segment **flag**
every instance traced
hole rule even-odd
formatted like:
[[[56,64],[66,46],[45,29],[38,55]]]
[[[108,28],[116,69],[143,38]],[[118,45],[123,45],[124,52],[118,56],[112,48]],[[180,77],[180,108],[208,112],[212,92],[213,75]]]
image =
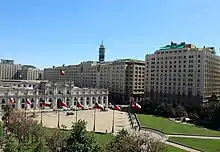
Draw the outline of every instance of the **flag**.
[[[48,105],[44,102],[42,102],[41,106],[42,104],[42,107],[44,107]]]
[[[67,107],[67,106],[64,102],[60,101],[58,102],[59,106],[63,107]]]
[[[120,112],[121,108],[119,105],[114,105],[114,109],[113,107],[114,110],[119,110]]]
[[[60,71],[60,75],[63,75],[61,76],[65,75],[65,71],[61,70]]]
[[[30,104],[32,104],[30,100],[28,99],[26,99],[26,104],[32,105]]]
[[[10,97],[9,100],[11,104],[14,104],[15,102],[14,98]]]
[[[51,105],[45,102],[43,102],[41,103],[42,107],[50,106]]]
[[[135,108],[137,110],[141,109],[141,106],[137,103],[135,102],[133,97],[130,97],[130,103],[131,107]]]
[[[132,106],[134,103],[134,98],[132,97],[130,97],[130,105]]]
[[[83,105],[78,102],[77,103],[76,107],[79,108],[83,109],[84,111],[85,107]]]
[[[137,110],[141,109],[141,107],[138,103],[134,103],[133,107]]]
[[[95,106],[96,109],[100,109],[103,110],[104,108],[104,106],[98,103],[96,103]]]

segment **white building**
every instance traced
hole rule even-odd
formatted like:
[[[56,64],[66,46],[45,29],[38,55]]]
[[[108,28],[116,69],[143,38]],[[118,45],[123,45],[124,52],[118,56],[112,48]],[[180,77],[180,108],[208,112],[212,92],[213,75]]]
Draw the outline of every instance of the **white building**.
[[[180,44],[173,43],[157,50],[154,54],[146,55],[145,74],[145,92],[146,96],[156,101],[167,101],[171,102],[184,103],[189,102],[193,104],[197,104],[207,100],[214,92],[218,96],[220,96],[220,57],[215,54],[214,47],[209,47],[197,48],[191,44],[185,44],[184,42]]]
[[[15,108],[25,108],[25,105],[26,99],[29,99],[32,103],[30,107],[27,108],[37,109],[40,108],[40,104],[44,99],[47,103],[51,103],[51,108],[57,108],[57,102],[60,100],[64,102],[69,107],[74,107],[77,103],[78,102],[82,104],[86,107],[93,107],[96,102],[102,104],[106,106],[108,106],[108,90],[106,89],[92,89],[75,87],[71,82],[65,82],[55,83],[44,81],[12,80],[1,80],[0,83],[0,110],[4,110],[3,109],[6,104],[10,104],[9,98],[13,98],[15,101]]]

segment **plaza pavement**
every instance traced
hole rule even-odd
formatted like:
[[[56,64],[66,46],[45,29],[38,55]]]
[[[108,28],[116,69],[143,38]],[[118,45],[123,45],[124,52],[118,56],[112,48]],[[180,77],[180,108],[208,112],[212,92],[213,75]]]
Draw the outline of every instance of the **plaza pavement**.
[[[111,132],[112,130],[113,115],[113,111],[109,109],[108,111],[101,111],[97,109],[96,112],[96,127],[95,131],[98,132],[106,132]],[[126,128],[126,129],[130,127],[129,118],[126,112],[119,111],[115,111],[115,128],[114,128],[116,133],[117,132],[121,130],[122,128]],[[94,119],[94,110],[79,110],[77,113],[77,118],[78,120],[81,119],[86,121],[87,123],[87,130],[89,131],[93,131]],[[52,128],[56,128],[57,127],[58,117],[58,113],[56,112],[46,112],[48,113],[43,113],[43,117],[42,115],[43,121],[43,125],[46,127]],[[76,122],[76,113],[74,110],[74,115],[70,115],[68,116],[66,115],[67,111],[64,111],[60,112],[60,126],[63,125],[65,125],[69,130],[71,127],[72,123]],[[35,119],[36,121],[37,119],[40,124],[40,113],[38,113],[36,118]]]

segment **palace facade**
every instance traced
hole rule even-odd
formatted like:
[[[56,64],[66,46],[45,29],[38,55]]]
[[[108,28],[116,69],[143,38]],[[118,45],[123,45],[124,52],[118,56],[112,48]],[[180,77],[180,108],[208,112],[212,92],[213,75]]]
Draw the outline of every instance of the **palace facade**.
[[[82,88],[74,86],[73,82],[53,82],[45,81],[25,80],[0,80],[0,110],[3,110],[7,104],[11,104],[9,99],[12,98],[15,100],[15,108],[21,109],[26,107],[26,100],[29,99],[32,104],[26,108],[30,109],[38,109],[41,107],[41,103],[44,101],[49,105],[51,109],[56,109],[58,105],[57,103],[60,101],[64,102],[70,108],[75,106],[78,102],[88,108],[93,107],[96,102],[105,106],[108,106],[108,95],[109,93],[107,89]]]

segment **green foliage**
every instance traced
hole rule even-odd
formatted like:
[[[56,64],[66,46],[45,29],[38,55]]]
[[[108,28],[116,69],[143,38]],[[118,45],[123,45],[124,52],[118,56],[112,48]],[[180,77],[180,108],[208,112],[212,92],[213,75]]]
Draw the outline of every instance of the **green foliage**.
[[[188,115],[186,109],[181,105],[177,105],[172,103],[164,102],[155,102],[148,99],[149,100],[145,100],[142,104],[142,110],[141,108],[140,112],[150,114],[157,115],[165,117],[170,117],[174,118],[175,117],[187,117]]]
[[[3,152],[17,152],[19,149],[19,144],[16,139],[13,135],[10,135],[6,137],[3,150],[5,151]]]
[[[130,135],[126,130],[122,130],[122,131],[118,133],[114,139],[107,145],[107,152],[145,152],[165,152],[167,149],[163,144],[154,140],[147,135],[140,135],[136,134],[134,135]]]
[[[66,142],[66,147],[63,148],[63,151],[70,152],[76,151],[79,152],[102,152],[102,147],[99,145],[97,143],[94,137],[94,136],[89,135],[86,130],[86,122],[82,120],[79,120],[78,122],[72,125],[71,133],[69,137],[67,138]]]
[[[4,132],[3,128],[3,124],[4,123],[0,122],[0,139],[3,135],[4,133],[3,130]]]
[[[5,134],[1,139],[1,144],[5,152],[77,152],[110,152],[119,152],[120,147],[125,147],[126,148],[121,148],[121,152],[134,150],[134,152],[139,152],[141,148],[142,143],[148,143],[148,147],[152,149],[161,148],[161,146],[155,146],[159,144],[154,142],[150,140],[144,140],[148,138],[140,138],[135,136],[131,136],[126,130],[122,130],[115,138],[110,134],[98,134],[86,131],[86,121],[80,120],[72,125],[72,129],[67,131],[63,125],[63,129],[45,129],[30,118],[25,117],[23,113],[16,112],[12,111],[7,119],[9,120],[7,130],[9,134]],[[107,146],[106,144],[107,140],[112,140]],[[100,144],[96,141],[97,137],[100,143]],[[125,146],[121,146],[122,145],[127,145]]]

